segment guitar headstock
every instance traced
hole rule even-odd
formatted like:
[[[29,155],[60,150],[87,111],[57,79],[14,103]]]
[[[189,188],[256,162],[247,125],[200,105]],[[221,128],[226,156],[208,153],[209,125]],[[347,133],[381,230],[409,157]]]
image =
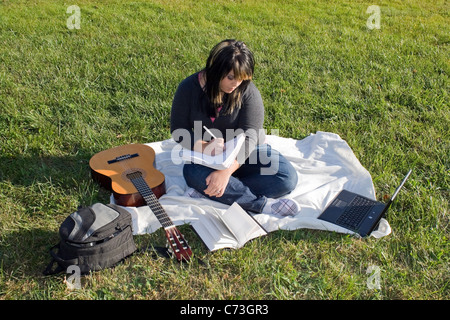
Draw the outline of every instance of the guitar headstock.
[[[165,229],[166,235],[168,242],[168,248],[170,253],[176,257],[178,261],[189,261],[192,255],[191,249],[181,233],[175,226]]]

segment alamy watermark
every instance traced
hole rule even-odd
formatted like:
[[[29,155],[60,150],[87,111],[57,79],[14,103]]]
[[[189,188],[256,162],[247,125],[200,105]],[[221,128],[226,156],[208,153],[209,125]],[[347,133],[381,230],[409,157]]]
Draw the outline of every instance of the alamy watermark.
[[[381,8],[377,5],[372,5],[367,8],[366,13],[371,14],[366,21],[366,25],[369,30],[377,29],[381,29]],[[75,5],[72,5],[67,8],[66,13],[71,14],[66,20],[66,24],[67,28],[71,30],[76,29],[81,29],[81,11],[79,6]]]
[[[182,128],[177,129],[172,132],[172,138],[178,143],[171,149],[171,160],[176,166],[184,163],[183,153],[191,151],[189,149],[193,141],[201,140],[206,141],[211,138],[209,133],[203,131],[202,121],[194,121],[194,126],[193,130],[189,130]],[[252,152],[256,146],[244,143],[241,148],[240,152],[237,155],[236,159],[239,164],[246,162],[250,164],[254,164],[259,163],[263,165],[260,171],[261,175],[273,175],[278,172],[279,164],[279,158],[269,153],[268,149],[259,149],[258,152]],[[225,137],[223,137],[222,132],[217,129],[212,128],[211,131],[217,138],[223,138],[226,142],[241,134],[244,134],[252,136],[256,139],[265,135],[266,133],[266,129],[247,129],[245,132],[241,129],[226,129],[225,133]],[[278,129],[272,129],[270,133],[272,135],[278,135],[279,131]],[[221,163],[224,159],[221,157],[216,157],[217,164]],[[248,158],[244,158],[247,153]],[[224,149],[225,155],[227,150]]]
[[[68,289],[70,290],[81,289],[81,271],[79,266],[75,265],[71,265],[67,267],[66,273],[71,274],[67,279],[65,277],[64,283],[66,283]]]
[[[71,30],[74,29],[80,29],[81,27],[81,11],[79,6],[75,5],[72,5],[67,8],[66,13],[71,14],[68,18],[67,17],[66,24],[67,28]]]
[[[369,278],[368,276],[366,283],[368,289],[375,290],[375,289],[380,290],[381,288],[380,282],[381,276],[381,270],[379,266],[374,265],[370,265],[366,270],[366,274],[369,274]]]
[[[379,6],[377,5],[372,5],[367,8],[366,12],[367,14],[371,14],[367,20],[366,23],[367,28],[370,30],[376,29],[380,29],[381,27],[381,11]]]

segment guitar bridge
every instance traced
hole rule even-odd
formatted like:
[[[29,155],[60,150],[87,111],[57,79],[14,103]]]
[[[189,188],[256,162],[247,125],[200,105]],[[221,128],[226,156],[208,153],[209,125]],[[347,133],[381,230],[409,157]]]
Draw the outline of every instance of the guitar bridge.
[[[127,154],[119,156],[114,159],[110,160],[107,161],[108,164],[110,164],[126,160],[140,156],[136,153],[134,154]]]

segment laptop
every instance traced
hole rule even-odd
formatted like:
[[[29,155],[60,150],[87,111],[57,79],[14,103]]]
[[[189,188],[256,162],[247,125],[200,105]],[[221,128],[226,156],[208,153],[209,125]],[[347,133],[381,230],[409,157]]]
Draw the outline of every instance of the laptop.
[[[363,237],[368,236],[378,225],[381,219],[386,213],[388,209],[395,199],[400,190],[412,172],[412,169],[410,169],[399,186],[397,188],[387,204],[373,200],[358,194],[343,189],[332,201],[318,218],[322,220],[327,221],[353,231]]]

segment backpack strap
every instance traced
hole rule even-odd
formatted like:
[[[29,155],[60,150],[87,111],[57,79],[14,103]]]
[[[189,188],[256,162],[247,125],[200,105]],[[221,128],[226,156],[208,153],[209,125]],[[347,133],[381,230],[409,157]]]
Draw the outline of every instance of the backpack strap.
[[[52,259],[43,272],[44,275],[51,275],[59,273],[63,271],[70,265],[76,265],[78,264],[78,260],[77,258],[68,260],[65,260],[59,257],[55,251],[55,249],[59,249],[60,243],[58,243],[49,250],[50,254],[52,257]],[[55,269],[53,269],[54,263],[58,263]]]

